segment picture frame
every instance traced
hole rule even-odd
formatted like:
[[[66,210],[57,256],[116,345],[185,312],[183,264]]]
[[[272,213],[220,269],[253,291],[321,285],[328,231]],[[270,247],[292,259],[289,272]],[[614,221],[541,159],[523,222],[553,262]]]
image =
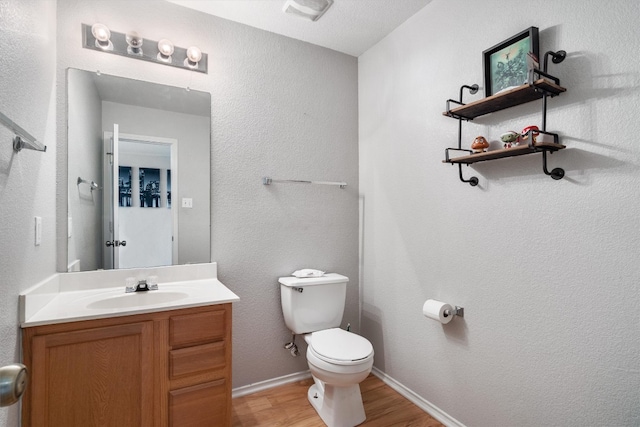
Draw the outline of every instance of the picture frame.
[[[535,62],[539,56],[539,50],[538,27],[531,27],[488,49],[483,52],[483,57],[485,92],[485,96],[489,97],[501,91],[527,83],[528,79],[528,72],[532,61],[529,58],[529,53],[533,53]]]
[[[132,205],[131,183],[132,167],[130,166],[119,166],[119,207],[131,207]]]
[[[139,167],[140,203],[140,207],[145,208],[156,208],[160,207],[160,201],[161,197],[160,192],[160,169],[155,168]]]

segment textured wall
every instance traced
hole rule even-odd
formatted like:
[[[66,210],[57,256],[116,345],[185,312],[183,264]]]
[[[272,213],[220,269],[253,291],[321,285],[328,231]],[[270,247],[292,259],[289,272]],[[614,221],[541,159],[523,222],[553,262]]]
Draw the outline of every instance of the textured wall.
[[[436,0],[359,58],[360,189],[363,199],[362,330],[376,348],[376,366],[464,424],[474,426],[606,425],[611,426],[636,426],[640,424],[640,316],[640,270],[636,255],[640,252],[640,184],[637,110],[640,106],[639,3],[623,0],[605,2],[557,1],[484,1],[477,4],[461,0]],[[482,51],[532,25],[540,28],[541,51],[563,49],[570,54],[563,64],[548,66],[568,89],[567,93],[549,101],[548,129],[558,131],[568,148],[549,157],[550,167],[564,167],[568,176],[556,182],[543,174],[540,154],[478,164],[462,170],[465,176],[478,175],[481,184],[478,189],[459,182],[457,168],[441,164],[445,148],[457,145],[457,121],[442,116],[447,98],[457,98],[461,84],[483,83]],[[496,141],[502,132],[540,123],[540,101],[492,114],[463,125],[463,143],[468,146],[477,134]],[[421,307],[428,297],[464,306],[466,316],[445,326],[421,316]],[[465,101],[482,98],[482,92],[475,96],[465,95]]]
[[[0,366],[20,361],[18,314],[18,293],[55,272],[55,191],[56,150],[55,135],[56,116],[55,109],[55,2],[47,0],[0,0],[0,111],[48,146],[46,154],[26,149],[15,155],[12,148],[13,134],[0,124]],[[19,404],[0,409],[0,426],[18,426]],[[34,216],[42,216],[42,245],[34,247]]]
[[[66,90],[63,71],[70,67],[206,91],[212,93],[212,207],[211,214],[212,260],[218,262],[219,279],[242,298],[234,306],[234,387],[308,369],[303,357],[293,359],[282,347],[290,338],[282,317],[277,278],[300,268],[310,267],[339,272],[351,278],[345,320],[358,329],[358,231],[357,60],[350,56],[203,14],[162,1],[92,1],[67,0],[58,3],[58,78],[59,180],[66,181],[65,108]],[[197,45],[209,55],[209,75],[201,74],[81,48],[81,23],[102,22],[119,33],[134,29],[148,39],[170,38],[177,46]],[[262,176],[277,178],[346,181],[349,185],[345,191],[334,187],[275,184],[269,187],[261,184]],[[58,217],[66,215],[66,194],[59,193]],[[65,242],[59,241],[58,251],[66,251]],[[59,223],[61,235],[65,225]]]

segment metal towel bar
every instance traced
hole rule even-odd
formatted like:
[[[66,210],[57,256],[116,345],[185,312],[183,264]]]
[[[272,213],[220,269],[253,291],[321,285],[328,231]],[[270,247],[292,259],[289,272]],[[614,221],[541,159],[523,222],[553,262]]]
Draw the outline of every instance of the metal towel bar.
[[[262,180],[263,185],[269,185],[273,183],[288,183],[311,184],[328,185],[339,186],[342,190],[347,186],[346,182],[317,181],[301,180],[288,180],[274,179],[267,177],[263,177]]]
[[[8,128],[14,133],[16,134],[13,141],[13,146],[15,151],[18,152],[25,148],[38,151],[45,152],[47,147],[21,127],[15,123],[0,111],[0,123],[4,124]]]

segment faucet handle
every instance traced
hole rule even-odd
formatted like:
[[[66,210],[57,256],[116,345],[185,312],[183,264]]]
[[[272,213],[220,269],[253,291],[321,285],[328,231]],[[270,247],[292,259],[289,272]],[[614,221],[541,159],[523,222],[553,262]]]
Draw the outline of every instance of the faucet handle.
[[[126,283],[125,292],[128,293],[135,292],[136,290],[136,279],[133,277],[129,277],[127,278],[126,279]]]

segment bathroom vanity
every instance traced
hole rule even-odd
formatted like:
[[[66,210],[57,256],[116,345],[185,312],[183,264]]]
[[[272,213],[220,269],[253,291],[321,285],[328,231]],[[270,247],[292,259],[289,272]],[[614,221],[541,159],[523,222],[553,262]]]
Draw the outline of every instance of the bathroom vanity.
[[[23,362],[30,371],[30,382],[23,399],[23,426],[30,426],[222,426],[231,425],[231,346],[232,302],[239,299],[215,278],[159,283],[160,290],[124,295],[124,287],[93,290],[74,290],[78,285],[58,283],[59,293],[42,291],[21,296],[21,306],[25,315],[23,323]],[[38,310],[29,312],[28,305],[29,298],[41,305],[44,294],[49,301]],[[56,287],[49,282],[45,287]]]

